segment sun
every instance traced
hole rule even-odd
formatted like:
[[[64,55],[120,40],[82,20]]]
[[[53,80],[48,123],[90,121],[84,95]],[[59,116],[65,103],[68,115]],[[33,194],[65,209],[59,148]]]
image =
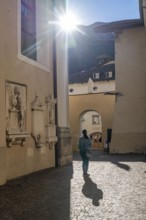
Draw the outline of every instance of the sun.
[[[67,12],[67,13],[59,18],[59,22],[58,23],[62,31],[70,32],[76,30],[77,30],[77,26],[79,25],[80,21],[78,17],[74,14],[71,12]]]

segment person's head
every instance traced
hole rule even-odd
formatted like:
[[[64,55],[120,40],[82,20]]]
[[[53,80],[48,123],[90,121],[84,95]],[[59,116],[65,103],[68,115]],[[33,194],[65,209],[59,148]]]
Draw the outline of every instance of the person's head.
[[[82,131],[83,135],[86,135],[87,134],[87,130],[85,129],[83,130]]]
[[[83,131],[82,129],[83,136],[86,138],[88,138],[87,134],[87,130],[85,128]]]
[[[16,95],[20,94],[20,88],[17,86],[15,86],[14,89],[14,94]]]

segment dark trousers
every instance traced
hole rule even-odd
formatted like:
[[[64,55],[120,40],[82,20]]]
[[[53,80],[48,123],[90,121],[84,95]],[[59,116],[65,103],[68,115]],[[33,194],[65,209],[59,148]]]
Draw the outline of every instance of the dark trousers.
[[[85,157],[85,154],[81,152],[80,151],[80,155],[82,160],[82,165],[83,173],[85,173],[86,174],[88,170],[89,164],[89,159],[88,159],[86,155]]]

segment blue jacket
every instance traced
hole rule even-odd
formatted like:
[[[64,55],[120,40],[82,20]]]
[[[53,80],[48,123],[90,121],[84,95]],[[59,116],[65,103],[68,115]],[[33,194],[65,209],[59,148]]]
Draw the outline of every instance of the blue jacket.
[[[90,138],[86,139],[85,137],[81,137],[79,140],[78,146],[80,151],[80,153],[85,153],[86,150],[91,148],[92,143]]]

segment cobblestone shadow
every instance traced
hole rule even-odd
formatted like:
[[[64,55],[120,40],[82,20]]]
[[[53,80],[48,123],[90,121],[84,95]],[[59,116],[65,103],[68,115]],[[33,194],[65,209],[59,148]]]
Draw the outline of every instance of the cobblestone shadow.
[[[32,174],[10,181],[8,181],[6,185],[0,187],[0,220],[101,220],[105,219],[114,220],[146,220],[146,190],[145,186],[146,180],[146,171],[145,162],[143,155],[107,155],[102,152],[93,151],[93,157],[89,164],[89,169],[90,177],[83,178],[82,173],[82,162],[79,153],[75,154],[73,164],[64,167],[49,169]]]
[[[101,200],[103,198],[103,194],[102,190],[101,190],[97,188],[97,184],[94,183],[89,176],[85,176],[87,177],[84,177],[84,180],[85,182],[82,189],[82,192],[85,196],[86,197],[91,199],[92,200],[92,204],[95,206],[99,206],[100,205],[99,200]]]
[[[70,220],[70,192],[71,182],[73,170],[72,165],[70,165],[62,168],[50,169],[45,170],[19,178],[14,180],[8,181],[6,185],[0,187],[0,220]]]
[[[132,153],[126,154],[108,154],[104,152],[102,151],[104,150],[98,150],[98,149],[96,150],[92,149],[92,159],[91,157],[90,161],[105,162],[109,162],[113,163],[123,169],[128,170],[131,168],[127,166],[124,166],[122,162],[142,162],[146,163],[146,159],[144,158],[143,154],[136,154]],[[74,152],[74,160],[76,161],[80,161],[81,159],[79,153],[80,152]]]
[[[131,169],[129,165],[121,163],[122,162],[115,161],[113,161],[111,162],[120,168],[125,170],[130,171],[130,169]]]

